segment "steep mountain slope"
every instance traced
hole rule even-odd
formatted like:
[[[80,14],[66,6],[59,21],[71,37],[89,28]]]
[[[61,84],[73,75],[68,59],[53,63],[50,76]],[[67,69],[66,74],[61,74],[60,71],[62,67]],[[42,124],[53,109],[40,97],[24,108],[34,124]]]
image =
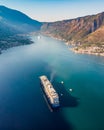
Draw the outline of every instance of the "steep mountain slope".
[[[83,43],[91,46],[91,44],[94,44],[98,46],[103,45],[104,45],[104,25],[102,26],[92,33],[85,37],[82,41],[83,42],[85,42]]]
[[[17,35],[20,34],[24,34],[25,32],[25,34],[36,31],[39,31],[41,26],[41,23],[35,20],[33,20],[24,14],[18,11],[10,9],[6,7],[2,6],[0,6],[0,52],[1,54],[1,50],[9,48],[9,47],[21,45],[28,44],[32,43],[32,42],[28,37],[24,36]]]
[[[39,22],[30,18],[21,12],[2,6],[0,6],[0,50],[9,48],[10,47],[19,45],[24,44],[29,44],[31,43],[30,39],[27,38],[29,37],[24,37],[17,34],[21,34],[40,31],[42,33],[65,41],[69,44],[74,44],[72,45],[78,46],[77,49],[78,50],[83,48],[87,52],[88,50],[87,46],[88,48],[89,46],[91,51],[92,51],[91,47],[95,49],[95,50],[99,50],[96,52],[103,52],[104,50],[104,36],[103,38],[104,32],[104,12],[94,15],[84,16],[86,17],[80,17],[75,19],[59,21],[56,22],[44,23]],[[94,48],[94,47],[98,47],[99,48]],[[86,48],[87,48],[87,51],[86,50]],[[101,51],[100,49],[101,47]]]
[[[50,23],[44,23],[41,29],[43,33],[44,33],[51,36],[62,39],[70,43],[71,43],[71,42],[76,44],[80,42],[78,41],[82,41],[83,38],[95,31],[100,27],[103,25],[104,25],[104,12],[102,13],[100,13],[96,15],[87,16],[74,19],[61,21]]]
[[[77,53],[81,53],[94,54],[104,56],[104,25],[102,26],[95,31],[84,38],[80,41],[80,45],[72,49],[74,51]]]
[[[36,31],[40,29],[41,25],[41,23],[28,17],[27,15],[23,14],[23,13],[16,10],[10,9],[6,7],[2,6],[0,6],[0,21],[4,24],[9,27],[17,30],[21,32],[23,32]]]
[[[7,26],[4,24],[0,22],[0,54],[2,50],[10,48],[10,47],[22,45],[27,44],[33,43],[32,42],[27,36],[19,35],[17,34],[21,33],[17,31],[17,30]]]

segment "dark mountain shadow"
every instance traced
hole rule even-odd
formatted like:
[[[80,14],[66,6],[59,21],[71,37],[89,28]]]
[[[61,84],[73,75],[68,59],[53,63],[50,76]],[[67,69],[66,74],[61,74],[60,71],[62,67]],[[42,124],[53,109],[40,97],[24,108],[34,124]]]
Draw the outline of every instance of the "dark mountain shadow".
[[[50,81],[52,79],[53,82],[52,83],[57,92],[58,92],[60,97],[61,107],[60,107],[56,109],[52,109],[52,108],[49,103],[42,88],[42,86],[39,79],[38,80],[39,84],[40,84],[42,100],[44,104],[44,109],[41,111],[43,111],[41,117],[41,118],[45,120],[40,121],[42,122],[37,122],[33,128],[36,128],[40,130],[46,129],[44,130],[59,130],[57,129],[62,130],[60,129],[65,130],[74,130],[74,126],[75,127],[69,120],[67,123],[62,114],[62,109],[59,108],[72,106],[78,106],[76,105],[77,103],[74,105],[71,104],[73,103],[70,103],[70,100],[72,100],[72,98],[71,96],[67,96],[70,94],[66,92],[68,91],[65,91],[64,87],[60,85],[63,85],[59,83],[57,83],[54,79],[56,78],[56,74],[51,72],[53,72],[53,71],[52,67],[48,65],[47,66],[47,67],[44,74],[42,75],[46,75]],[[61,93],[63,93],[64,94],[62,98]],[[45,121],[48,120],[48,123]],[[69,102],[66,101],[69,100]],[[62,88],[64,89],[59,89]],[[51,76],[52,74],[52,78]],[[76,101],[72,101],[74,102]],[[73,99],[74,100],[74,97]]]
[[[59,94],[60,102],[61,107],[77,107],[79,104],[79,98],[75,97],[74,96],[69,93],[71,92],[68,92],[65,88],[64,84],[61,83],[56,81],[55,79],[57,78],[57,74],[53,71],[52,67],[48,65],[48,66],[45,71],[47,72],[47,76],[48,78],[51,82],[58,94]],[[47,69],[48,68],[50,69]]]
[[[79,104],[79,98],[72,96],[65,88],[64,84],[56,82],[57,81],[53,81],[53,84],[55,88],[59,95],[61,107],[77,107]]]
[[[62,113],[61,115],[61,111],[60,107],[58,108],[53,109],[49,103],[42,88],[41,83],[40,86],[41,88],[42,92],[41,90],[43,97],[46,108],[45,109],[47,108],[49,120],[47,119],[46,119],[40,123],[35,125],[34,129],[35,128],[38,128],[40,130],[44,130],[42,129],[49,130],[59,130],[57,129],[61,130],[59,129],[66,130],[74,130],[74,125],[70,122],[67,123],[63,117]],[[45,122],[45,120],[48,120],[48,123]],[[44,109],[43,111],[45,112]],[[62,105],[61,106],[62,108]],[[39,125],[40,124],[42,125]]]

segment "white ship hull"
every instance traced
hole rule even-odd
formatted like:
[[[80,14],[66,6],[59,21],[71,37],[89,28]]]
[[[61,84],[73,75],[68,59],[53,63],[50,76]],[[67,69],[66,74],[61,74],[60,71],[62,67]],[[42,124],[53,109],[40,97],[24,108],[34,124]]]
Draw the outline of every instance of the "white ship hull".
[[[56,108],[60,106],[59,98],[58,94],[55,89],[54,89],[52,85],[46,76],[40,76],[40,80],[41,80],[42,87],[47,98],[49,103],[50,103],[50,104],[52,108]]]

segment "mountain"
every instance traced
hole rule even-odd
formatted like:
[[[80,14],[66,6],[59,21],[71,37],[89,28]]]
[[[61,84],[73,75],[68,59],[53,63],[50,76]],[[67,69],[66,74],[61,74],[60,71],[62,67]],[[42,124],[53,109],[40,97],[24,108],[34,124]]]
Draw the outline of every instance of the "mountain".
[[[80,17],[73,19],[66,20],[53,22],[46,22],[42,23],[37,21],[30,18],[26,15],[21,12],[16,10],[10,9],[4,6],[0,6],[0,48],[1,50],[6,49],[10,47],[19,45],[28,44],[32,43],[30,39],[27,37],[21,36],[17,34],[26,34],[32,32],[40,32],[46,35],[63,40],[69,44],[73,44],[73,45],[77,46],[77,47],[76,51],[82,49],[86,51],[84,52],[87,52],[90,46],[91,53],[92,52],[104,52],[104,28],[104,12],[94,15],[89,15],[84,17]]]
[[[46,34],[47,35],[48,35],[61,39],[65,40],[66,42],[78,44],[80,42],[82,45],[83,43],[83,38],[84,38],[94,32],[102,26],[104,25],[104,12],[100,13],[96,15],[91,15],[83,17],[75,18],[76,19],[66,20],[60,21],[48,23],[44,23],[42,27],[41,28],[42,32]]]
[[[95,45],[93,44],[100,46],[104,44],[104,25],[103,25],[100,27],[95,31],[88,35],[84,38],[83,38],[82,42],[83,42],[87,45],[91,46],[91,44]]]
[[[25,34],[36,31],[39,31],[42,24],[39,22],[30,18],[26,15],[21,12],[20,12],[16,10],[10,9],[4,6],[0,6],[0,54],[2,49],[3,50],[14,46],[22,45],[27,44],[33,43],[32,42],[28,37],[22,35],[21,37],[20,34]]]
[[[28,17],[28,16],[19,11],[11,9],[8,8],[4,6],[0,6],[0,22],[11,28],[16,30],[20,32],[27,32],[36,31],[40,29],[41,25],[41,23]]]

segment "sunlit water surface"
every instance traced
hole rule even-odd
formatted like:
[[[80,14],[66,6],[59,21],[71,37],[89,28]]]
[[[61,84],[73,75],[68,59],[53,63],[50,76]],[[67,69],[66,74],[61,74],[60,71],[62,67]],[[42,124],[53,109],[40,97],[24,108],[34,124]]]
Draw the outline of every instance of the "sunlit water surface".
[[[6,129],[33,130],[54,130],[58,129],[69,130],[104,130],[104,57],[95,56],[91,55],[85,55],[75,54],[69,50],[69,49],[63,42],[47,37],[41,36],[41,40],[34,36],[32,36],[33,44],[25,46],[16,47],[9,49],[3,53],[0,57],[0,130]],[[39,76],[46,75],[52,82],[55,88],[59,94],[61,106],[59,110],[54,112],[51,112],[46,103],[40,84]],[[64,84],[59,83],[64,80]],[[69,90],[72,89],[72,91]]]

